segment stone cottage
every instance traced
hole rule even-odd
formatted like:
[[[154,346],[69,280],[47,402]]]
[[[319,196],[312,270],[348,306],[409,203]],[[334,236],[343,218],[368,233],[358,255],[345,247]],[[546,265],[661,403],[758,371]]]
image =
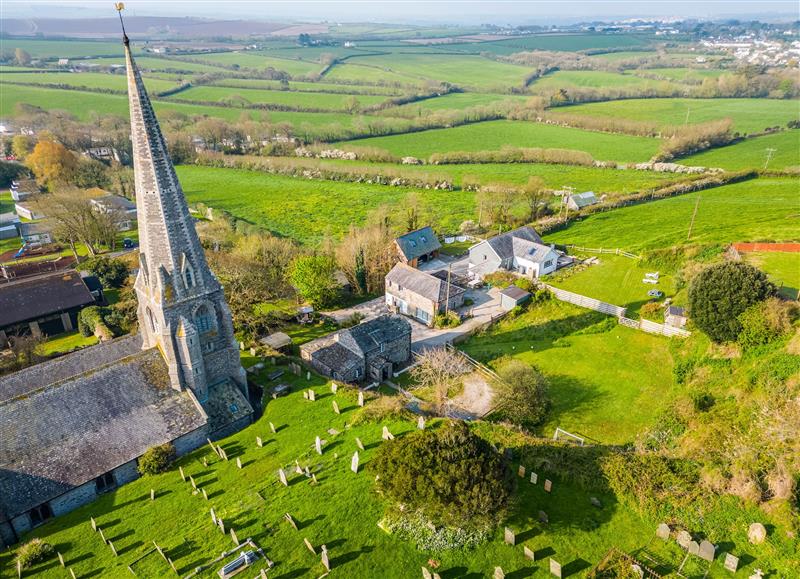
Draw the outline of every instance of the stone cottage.
[[[448,309],[452,310],[464,305],[465,289],[453,283],[448,283],[446,271],[437,272],[433,274],[421,271],[402,263],[398,263],[387,275],[385,279],[385,291],[386,303],[390,310],[414,318],[428,326],[432,326],[436,315],[444,312]]]

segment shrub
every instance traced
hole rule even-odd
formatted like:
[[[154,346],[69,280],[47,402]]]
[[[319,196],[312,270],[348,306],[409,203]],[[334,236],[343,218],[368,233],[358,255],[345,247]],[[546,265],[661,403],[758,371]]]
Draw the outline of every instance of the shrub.
[[[650,320],[662,322],[664,317],[663,308],[662,304],[658,302],[648,302],[641,307],[639,312],[641,317]]]
[[[23,570],[31,567],[35,564],[44,560],[52,556],[54,552],[53,546],[38,538],[34,538],[20,547],[17,552],[17,560]]]
[[[434,326],[437,328],[450,328],[457,327],[461,322],[461,318],[455,311],[449,311],[445,314],[437,314],[434,319]]]
[[[787,304],[776,298],[772,298],[752,306],[739,315],[738,320],[741,325],[742,329],[738,337],[738,342],[745,350],[766,344],[789,331],[791,327],[793,311],[793,306]]]
[[[111,288],[120,288],[125,282],[129,274],[129,269],[123,260],[103,257],[96,257],[86,261],[81,264],[80,269],[89,272],[98,277],[104,287]]]
[[[692,400],[695,411],[700,412],[705,412],[711,409],[715,402],[714,396],[708,392],[696,392],[692,394]]]
[[[90,306],[80,311],[78,315],[78,329],[82,336],[87,337],[95,335],[102,340],[108,340],[114,337],[114,334],[108,326],[105,319],[109,311],[107,308],[103,308],[96,306]]]
[[[176,457],[176,451],[174,446],[169,442],[164,444],[152,447],[146,451],[139,460],[138,470],[141,475],[153,475],[165,472]]]
[[[534,285],[532,280],[527,278],[517,278],[512,284],[526,291],[530,291],[533,289]]]
[[[774,295],[776,291],[775,286],[769,281],[764,273],[749,265],[741,262],[726,261],[709,267],[701,272],[692,280],[689,290],[690,313],[695,325],[703,331],[715,342],[735,341],[742,329],[742,325],[738,317],[751,306]]]
[[[435,524],[468,528],[481,528],[502,518],[513,490],[515,479],[505,459],[490,446],[488,442],[472,433],[466,423],[449,421],[438,428],[418,431],[381,445],[371,467],[379,474],[378,487],[392,500],[420,513]]]
[[[484,276],[484,281],[493,287],[506,288],[516,281],[517,277],[510,273],[501,271],[498,271]]]
[[[488,529],[464,529],[456,527],[430,527],[430,522],[418,512],[410,515],[388,515],[380,522],[383,526],[403,540],[414,544],[418,550],[427,551],[440,551],[475,547],[488,540],[490,536]]]
[[[498,373],[505,383],[499,390],[497,397],[497,405],[504,417],[516,424],[526,426],[534,426],[541,423],[547,414],[551,404],[547,394],[548,386],[547,379],[534,367],[520,360],[512,358],[502,364],[498,369]]]
[[[358,424],[366,422],[377,422],[405,418],[410,413],[405,407],[405,400],[400,396],[381,396],[362,408],[353,420],[353,424]]]

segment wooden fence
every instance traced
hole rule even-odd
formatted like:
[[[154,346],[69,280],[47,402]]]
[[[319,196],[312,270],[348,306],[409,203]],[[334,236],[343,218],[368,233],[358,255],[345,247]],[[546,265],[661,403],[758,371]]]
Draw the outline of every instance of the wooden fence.
[[[691,332],[678,327],[662,324],[641,318],[639,319],[639,329],[649,333],[653,333],[670,337],[690,337]]]
[[[550,290],[557,299],[600,312],[608,315],[612,315],[617,317],[621,317],[625,316],[626,308],[607,303],[602,301],[565,290],[554,287],[543,283],[542,286]]]
[[[640,259],[640,256],[630,253],[618,248],[611,249],[605,248],[590,248],[578,246],[576,245],[568,244],[564,247],[574,250],[593,253],[608,254],[621,255],[633,259]]]

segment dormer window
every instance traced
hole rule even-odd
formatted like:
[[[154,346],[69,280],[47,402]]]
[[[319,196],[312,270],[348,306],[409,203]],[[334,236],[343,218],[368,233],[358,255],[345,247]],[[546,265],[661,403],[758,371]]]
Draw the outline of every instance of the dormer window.
[[[196,282],[193,270],[185,254],[183,254],[182,257],[181,268],[181,272],[184,283],[185,289],[190,289],[195,286]]]
[[[422,243],[426,243],[426,237],[421,235],[420,240]]]

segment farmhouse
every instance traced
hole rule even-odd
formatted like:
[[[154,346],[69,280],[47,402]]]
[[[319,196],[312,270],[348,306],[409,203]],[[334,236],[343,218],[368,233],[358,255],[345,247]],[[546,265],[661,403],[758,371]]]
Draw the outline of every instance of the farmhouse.
[[[13,212],[0,214],[0,239],[9,239],[18,237],[19,233],[18,228],[20,221],[19,217]]]
[[[432,274],[418,270],[403,263],[397,263],[385,278],[385,293],[387,305],[391,311],[412,317],[427,325],[432,326],[436,315],[443,312],[447,309],[454,309],[463,305],[465,289],[447,281],[447,272],[439,272]]]
[[[599,203],[599,201],[593,191],[576,194],[571,194],[567,197],[566,202],[567,207],[572,210],[577,210]]]
[[[429,225],[422,228],[408,233],[395,239],[395,243],[401,261],[413,267],[417,267],[419,263],[424,263],[438,256],[441,245],[438,238]]]
[[[34,179],[22,179],[13,181],[10,188],[12,199],[16,202],[23,201],[29,197],[37,194],[42,191]]]
[[[89,200],[94,210],[106,214],[114,214],[117,227],[120,231],[126,231],[132,229],[132,223],[136,220],[137,212],[135,203],[124,197],[112,194],[108,194]]]
[[[19,234],[25,244],[48,244],[52,242],[52,234],[48,225],[43,222],[23,222],[18,225]]]
[[[559,267],[559,259],[563,254],[555,250],[553,246],[545,245],[536,231],[530,225],[519,228],[480,242],[469,249],[469,272],[474,277],[481,277],[502,270],[516,272],[523,276],[534,279],[553,272]]]
[[[306,343],[300,349],[302,359],[306,360],[316,370],[322,374],[341,381],[354,383],[369,380],[379,381],[390,377],[395,369],[406,364],[411,356],[411,325],[401,317],[392,315],[384,315],[377,318]]]

